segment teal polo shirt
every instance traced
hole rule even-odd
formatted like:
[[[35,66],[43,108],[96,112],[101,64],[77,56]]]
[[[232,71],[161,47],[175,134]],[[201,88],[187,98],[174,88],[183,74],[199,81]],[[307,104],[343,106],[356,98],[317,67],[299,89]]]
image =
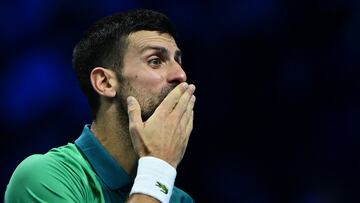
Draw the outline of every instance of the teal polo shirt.
[[[5,194],[5,203],[20,202],[55,202],[59,203],[66,202],[79,202],[83,203],[92,202],[114,202],[118,203],[125,202],[131,189],[134,180],[123,169],[110,155],[94,136],[90,129],[90,125],[86,125],[81,135],[75,142],[75,144],[71,143],[61,147],[52,149],[46,154],[38,154],[30,156],[20,163],[14,172],[7,187]],[[190,203],[194,202],[190,196],[175,186],[170,201],[172,203]]]

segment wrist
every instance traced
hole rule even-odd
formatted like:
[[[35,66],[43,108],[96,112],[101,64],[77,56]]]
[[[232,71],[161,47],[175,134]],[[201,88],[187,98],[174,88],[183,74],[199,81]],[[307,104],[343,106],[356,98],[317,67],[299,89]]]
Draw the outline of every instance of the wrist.
[[[165,156],[154,155],[152,154],[147,154],[149,155],[140,156],[140,158],[146,157],[150,157],[158,159],[165,162],[171,166],[176,170],[178,165],[178,162],[175,160],[169,158]]]
[[[169,202],[177,173],[175,168],[164,160],[155,157],[149,156],[144,156],[139,159],[137,173],[130,195],[135,193],[139,193],[148,195],[157,199],[161,202]]]

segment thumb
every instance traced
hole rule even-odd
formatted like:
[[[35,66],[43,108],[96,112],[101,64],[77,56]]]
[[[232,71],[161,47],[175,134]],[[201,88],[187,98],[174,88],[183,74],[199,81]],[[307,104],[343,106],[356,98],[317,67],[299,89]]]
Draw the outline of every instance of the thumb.
[[[131,125],[133,124],[137,125],[142,123],[143,122],[141,116],[141,108],[138,102],[133,96],[129,96],[127,99],[128,108],[129,124]]]

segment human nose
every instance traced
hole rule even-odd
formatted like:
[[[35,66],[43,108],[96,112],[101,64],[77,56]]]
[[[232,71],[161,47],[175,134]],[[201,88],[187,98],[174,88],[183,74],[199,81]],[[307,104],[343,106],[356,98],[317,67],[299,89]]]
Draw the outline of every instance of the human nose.
[[[186,73],[185,72],[179,63],[175,62],[173,62],[169,70],[168,75],[168,82],[170,83],[174,83],[178,84],[186,81],[187,79]]]

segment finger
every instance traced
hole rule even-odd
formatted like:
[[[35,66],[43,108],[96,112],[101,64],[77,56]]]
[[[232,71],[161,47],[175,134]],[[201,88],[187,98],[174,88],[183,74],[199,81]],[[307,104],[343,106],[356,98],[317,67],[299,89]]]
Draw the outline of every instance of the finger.
[[[184,112],[185,113],[190,100],[195,90],[195,86],[193,85],[189,85],[189,87],[187,91],[181,97],[179,101],[176,105],[172,113],[173,113],[176,119],[177,117],[179,122],[183,116]]]
[[[157,109],[157,111],[160,110],[166,114],[168,114],[172,111],[174,107],[178,102],[181,97],[188,88],[189,86],[185,81],[174,88],[165,98],[162,102]]]
[[[129,96],[127,99],[128,109],[129,122],[129,126],[135,126],[140,124],[143,123],[141,115],[141,108],[137,100],[133,96]]]
[[[189,102],[188,103],[187,108],[181,119],[180,124],[183,128],[184,129],[186,129],[188,123],[191,117],[193,109],[195,103],[195,99],[196,99],[194,95],[192,95]]]
[[[190,135],[191,132],[193,128],[194,113],[193,109],[191,112],[191,115],[186,128],[186,134]]]
[[[186,143],[185,147],[186,149],[190,136],[190,135],[192,131],[193,127],[194,112],[192,109],[191,114],[191,115],[186,127],[185,136],[186,134],[185,141],[185,145]]]

